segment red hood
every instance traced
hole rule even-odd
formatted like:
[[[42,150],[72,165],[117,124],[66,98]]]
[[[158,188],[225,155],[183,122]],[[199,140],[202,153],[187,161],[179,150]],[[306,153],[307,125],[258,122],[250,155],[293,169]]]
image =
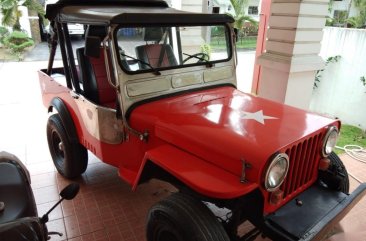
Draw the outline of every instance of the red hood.
[[[176,97],[166,98],[146,104],[140,106],[133,111],[131,115],[130,123],[134,123],[134,128],[141,129],[140,124],[150,129],[151,138],[157,137],[220,167],[240,176],[241,168],[240,160],[244,159],[253,166],[251,174],[247,177],[257,179],[261,170],[272,154],[334,122],[333,120],[295,108],[243,93],[231,87],[223,87],[181,95]]]

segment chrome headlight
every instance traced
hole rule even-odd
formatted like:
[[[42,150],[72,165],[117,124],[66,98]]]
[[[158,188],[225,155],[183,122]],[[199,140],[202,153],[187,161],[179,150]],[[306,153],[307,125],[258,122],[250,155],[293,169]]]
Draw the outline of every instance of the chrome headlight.
[[[289,167],[289,160],[288,156],[284,153],[279,153],[281,154],[276,155],[270,164],[267,170],[265,178],[265,186],[266,190],[271,192],[276,190],[283,182],[287,174]]]
[[[338,128],[335,126],[331,126],[326,134],[323,142],[322,153],[323,157],[326,157],[330,155],[336,145],[336,144],[338,137]]]

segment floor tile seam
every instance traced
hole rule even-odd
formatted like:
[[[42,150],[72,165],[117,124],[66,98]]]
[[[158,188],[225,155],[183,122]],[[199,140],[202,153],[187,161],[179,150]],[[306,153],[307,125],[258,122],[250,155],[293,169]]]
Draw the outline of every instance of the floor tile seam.
[[[59,199],[55,200],[53,200],[39,203],[36,203],[37,207],[39,205],[41,205],[51,202],[57,203],[57,202]]]
[[[127,222],[128,227],[129,225],[129,230],[132,231],[132,234],[135,240],[137,240],[137,238],[135,234],[134,229],[132,226],[131,224],[130,226],[130,222]]]
[[[40,175],[45,174],[52,173],[55,171],[53,170],[54,171],[40,172],[38,173],[37,171],[37,174],[32,174],[30,170],[31,176],[37,175]],[[27,168],[28,168],[28,167],[27,166]]]
[[[100,230],[96,230],[92,232],[85,234],[81,234],[77,236],[70,238],[71,239],[67,238],[67,240],[69,240],[79,238],[83,239],[82,238],[83,236],[88,235],[101,231],[103,229],[98,229]],[[105,231],[106,236],[108,236],[106,232]],[[104,228],[103,230],[105,230]]]
[[[56,186],[54,185],[50,185],[52,184],[48,185],[47,185],[39,187],[33,187],[31,183],[32,190],[35,191],[39,189],[48,187],[52,186]]]
[[[56,182],[56,187],[59,193],[60,193],[60,190],[59,185],[62,183],[60,183],[58,178],[56,177],[58,176],[55,176]],[[63,205],[62,206],[60,202],[61,208],[62,215],[64,220],[66,216],[67,217],[69,217],[73,215],[65,216],[65,211]],[[76,211],[74,206],[73,203],[72,204],[72,210],[74,214],[75,215],[76,215]],[[65,230],[67,233],[66,228],[66,223],[65,226]],[[69,202],[72,202],[72,201],[71,199]],[[63,201],[67,201],[69,200],[65,200]],[[64,221],[65,223],[65,220]]]
[[[65,233],[63,233],[63,236],[61,239],[61,241],[67,241],[68,239],[66,233],[66,226],[63,218],[57,218],[59,219],[50,220],[47,222],[56,221],[62,219],[62,222],[64,226],[64,229]],[[58,231],[56,230],[47,230],[47,232]],[[64,237],[66,238],[64,239],[63,237]],[[51,238],[52,240],[52,235]],[[47,226],[47,223],[46,224]]]
[[[85,235],[96,232],[97,231],[99,231],[105,228],[104,226],[100,227],[101,228],[93,229],[92,231],[81,234],[81,230],[79,222],[79,219],[77,215],[75,215],[76,219],[77,219],[77,223],[80,234],[80,236]],[[90,227],[91,225],[90,221],[87,225],[88,226]]]
[[[65,231],[67,239],[67,240],[70,239],[75,238],[81,236],[81,234],[79,226],[77,227],[80,235],[73,237],[71,237],[69,238],[70,233],[69,235],[68,232],[66,223],[65,218],[64,216],[63,220],[65,227]],[[68,216],[67,218],[71,217],[72,216]]]
[[[48,185],[44,187],[34,188],[32,188],[32,189],[34,193],[36,190],[36,192],[40,190],[38,189],[49,188],[53,186],[56,188],[57,192],[58,195],[59,193],[59,191],[57,185]],[[32,186],[32,185],[31,183],[31,188]]]
[[[36,207],[37,205],[37,209],[38,211],[38,206],[48,204],[50,204],[50,206],[47,211],[53,207],[53,205],[57,203],[58,202],[56,202],[50,201],[52,202],[48,202],[41,204],[37,204]],[[50,218],[49,217],[49,221],[51,221],[59,219],[64,218],[62,211],[61,209],[61,217],[52,219]],[[51,214],[56,211],[54,210],[51,212]],[[55,210],[57,207],[56,205],[56,207]],[[61,206],[60,208],[62,208]],[[51,216],[50,214],[49,216]]]
[[[9,102],[11,103],[7,102],[9,103],[0,103],[1,108],[2,107],[4,106],[17,105],[21,105],[21,102]]]

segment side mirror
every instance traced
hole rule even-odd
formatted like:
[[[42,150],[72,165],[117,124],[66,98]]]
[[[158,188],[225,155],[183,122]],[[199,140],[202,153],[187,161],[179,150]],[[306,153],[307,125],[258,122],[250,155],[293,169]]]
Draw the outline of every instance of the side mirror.
[[[100,50],[101,40],[99,37],[93,36],[86,36],[85,39],[85,53],[84,51],[85,56],[97,58],[101,57],[100,56]]]
[[[48,214],[55,209],[57,205],[59,205],[64,199],[69,200],[73,199],[77,194],[80,188],[79,184],[75,183],[71,183],[63,189],[60,193],[61,198],[47,213],[43,215],[41,219],[40,219],[43,224],[49,221]]]
[[[70,200],[74,198],[78,193],[80,188],[79,184],[75,183],[72,183],[67,186],[60,192],[60,197],[61,195],[62,199]]]

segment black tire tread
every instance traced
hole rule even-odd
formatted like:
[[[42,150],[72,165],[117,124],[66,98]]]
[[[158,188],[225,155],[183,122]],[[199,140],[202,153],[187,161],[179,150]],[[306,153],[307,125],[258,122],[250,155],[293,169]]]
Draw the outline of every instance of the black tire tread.
[[[151,238],[149,234],[150,227],[149,223],[156,213],[163,212],[169,215],[179,227],[185,226],[185,228],[191,230],[189,240],[184,241],[230,241],[223,227],[211,211],[200,201],[186,194],[179,193],[175,193],[161,201],[151,208],[148,215],[147,236],[149,241],[158,241]],[[200,234],[200,236],[194,237],[192,233],[196,232]]]
[[[330,162],[331,160],[331,165],[332,165],[342,173],[345,175],[344,181],[341,184],[339,188],[339,191],[341,191],[344,193],[348,194],[349,192],[349,178],[347,170],[342,161],[336,153],[332,152],[329,156]]]
[[[88,163],[88,154],[86,148],[79,143],[74,143],[69,140],[68,136],[60,118],[59,114],[54,114],[49,117],[47,124],[47,137],[49,145],[50,152],[56,168],[61,175],[69,179],[77,177],[84,173],[87,167]],[[62,167],[57,164],[55,160],[55,154],[53,151],[51,136],[53,129],[57,132],[64,145],[66,156],[64,159],[64,164]]]

